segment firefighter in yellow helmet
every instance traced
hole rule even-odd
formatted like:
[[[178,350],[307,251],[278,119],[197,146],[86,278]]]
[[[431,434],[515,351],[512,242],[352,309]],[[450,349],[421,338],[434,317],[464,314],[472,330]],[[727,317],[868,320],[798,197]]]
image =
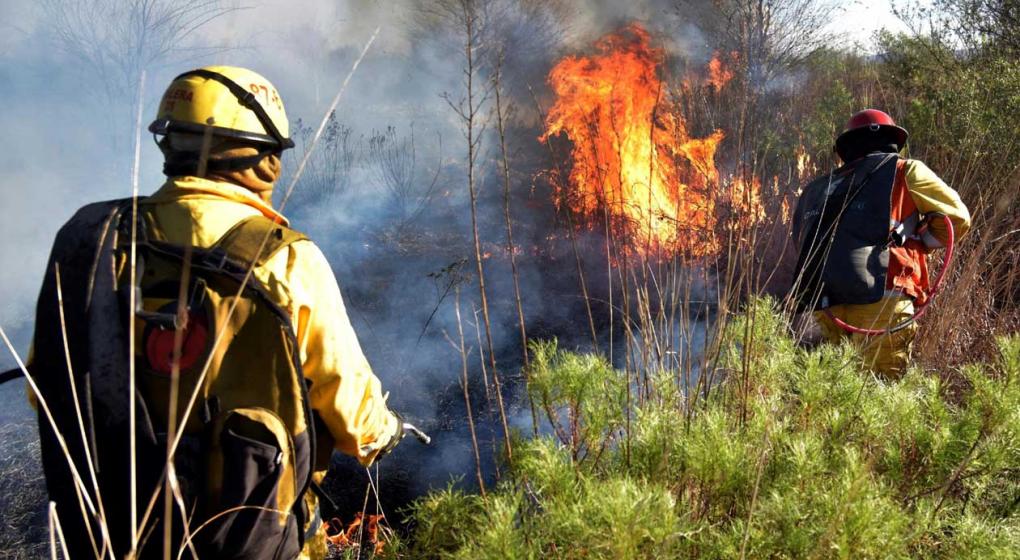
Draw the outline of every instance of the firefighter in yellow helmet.
[[[39,300],[30,369],[53,416],[53,424],[40,412],[40,435],[44,469],[51,498],[57,505],[73,557],[96,555],[109,546],[116,556],[163,557],[163,545],[207,558],[263,559],[324,558],[327,552],[318,489],[334,448],[368,465],[393,448],[403,437],[403,422],[391,410],[358,342],[329,263],[316,245],[294,229],[271,204],[273,188],[281,172],[281,152],[293,146],[280,93],[262,75],[239,67],[211,66],[180,74],[167,88],[150,129],[159,139],[167,182],[152,195],[137,200],[137,212],[129,200],[94,203],[79,210],[57,235]],[[135,400],[127,400],[129,376],[136,384]],[[134,352],[134,370],[126,366],[129,346]],[[167,456],[175,463],[167,486]]]
[[[274,185],[281,172],[281,151],[294,146],[288,135],[288,123],[280,95],[270,82],[257,73],[241,68],[221,66],[198,69],[179,76],[167,88],[150,131],[163,137],[159,145],[165,156],[166,183],[145,202],[169,242],[209,248],[248,216],[260,215],[286,226],[286,218],[270,206]],[[308,400],[321,426],[318,440],[369,465],[398,441],[402,435],[401,420],[387,408],[383,392],[364,355],[347,314],[336,279],[326,258],[314,243],[302,237],[252,271],[288,315],[294,331],[301,368],[308,383]],[[324,530],[304,544],[303,556],[320,558],[325,553]],[[328,451],[317,459],[314,476],[319,483],[328,465]],[[254,381],[259,364],[250,364]]]
[[[970,213],[958,194],[921,161],[899,157],[909,134],[882,111],[868,108],[853,115],[836,141],[835,149],[844,166],[814,180],[805,187],[796,209],[793,235],[800,248],[793,294],[801,311],[813,310],[824,336],[832,342],[851,337],[869,367],[886,378],[899,378],[908,366],[916,325],[911,320],[917,306],[924,305],[930,297],[931,284],[925,255],[946,245],[949,235],[943,216],[950,219],[957,240],[970,228]]]

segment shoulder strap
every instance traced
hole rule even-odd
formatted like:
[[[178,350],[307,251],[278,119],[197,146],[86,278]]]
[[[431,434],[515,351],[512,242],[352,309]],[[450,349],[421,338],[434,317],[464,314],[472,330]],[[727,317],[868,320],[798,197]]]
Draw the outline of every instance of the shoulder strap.
[[[254,262],[254,266],[258,267],[263,265],[267,262],[279,251],[298,241],[308,239],[305,235],[295,230],[275,222],[271,219],[262,215],[256,215],[240,221],[223,235],[213,248],[220,248],[232,258],[246,266]]]
[[[9,381],[23,377],[23,372],[20,368],[17,368],[1,373],[0,374],[0,385],[1,385]]]

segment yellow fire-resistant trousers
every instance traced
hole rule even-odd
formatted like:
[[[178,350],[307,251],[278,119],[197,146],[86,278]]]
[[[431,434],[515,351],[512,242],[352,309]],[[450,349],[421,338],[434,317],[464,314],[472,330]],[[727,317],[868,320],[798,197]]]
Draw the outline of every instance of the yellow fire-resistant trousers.
[[[874,336],[848,333],[839,327],[824,312],[816,312],[815,316],[826,339],[831,342],[837,342],[849,338],[858,349],[867,366],[876,373],[887,379],[898,379],[904,374],[909,363],[912,346],[917,326],[913,324],[893,334]],[[914,312],[913,299],[903,296],[889,296],[874,304],[854,305],[837,305],[830,308],[834,316],[853,326],[870,329],[882,329],[894,326],[908,319]]]

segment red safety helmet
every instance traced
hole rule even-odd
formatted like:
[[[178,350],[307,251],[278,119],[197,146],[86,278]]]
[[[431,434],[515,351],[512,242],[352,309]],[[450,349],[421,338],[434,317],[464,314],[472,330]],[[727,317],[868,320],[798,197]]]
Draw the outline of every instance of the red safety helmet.
[[[874,109],[867,109],[856,113],[849,119],[844,130],[836,139],[836,150],[842,157],[849,144],[861,141],[873,134],[881,134],[888,135],[890,142],[895,143],[899,149],[903,148],[909,136],[907,130],[897,125],[890,115],[882,111]]]

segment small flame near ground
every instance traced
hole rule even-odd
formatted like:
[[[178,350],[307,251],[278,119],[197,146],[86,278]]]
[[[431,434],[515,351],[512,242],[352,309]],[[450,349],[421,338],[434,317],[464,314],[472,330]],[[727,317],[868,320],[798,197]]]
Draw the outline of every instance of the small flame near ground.
[[[616,236],[627,240],[624,251],[646,255],[674,255],[680,253],[697,257],[717,254],[721,245],[717,233],[719,204],[727,204],[736,211],[724,229],[756,224],[765,218],[758,179],[730,179],[724,182],[730,191],[724,194],[715,155],[726,134],[719,129],[704,137],[693,137],[676,96],[684,93],[670,91],[659,71],[665,57],[664,49],[651,47],[649,33],[639,24],[632,24],[595,42],[593,55],[565,57],[554,66],[547,79],[557,98],[546,118],[542,143],[562,133],[571,140],[571,167],[567,180],[552,173],[560,204],[587,220],[589,228],[603,223]],[[720,90],[735,76],[718,53],[709,64],[705,85]]]
[[[370,514],[366,516],[359,511],[352,522],[345,527],[340,519],[334,518],[326,524],[327,542],[331,549],[340,554],[346,551],[360,548],[362,542],[366,542],[372,546],[373,554],[381,554],[385,548],[385,539],[381,538],[385,528],[379,523],[384,520],[384,515],[378,515]]]

